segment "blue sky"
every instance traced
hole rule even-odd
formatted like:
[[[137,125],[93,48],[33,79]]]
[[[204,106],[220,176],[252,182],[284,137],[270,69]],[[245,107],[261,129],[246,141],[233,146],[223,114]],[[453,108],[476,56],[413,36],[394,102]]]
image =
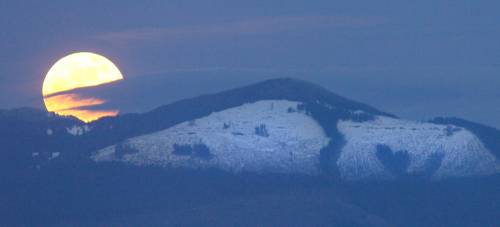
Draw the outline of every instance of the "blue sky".
[[[56,60],[69,53],[79,51],[92,51],[107,56],[119,66],[126,79],[120,89],[127,89],[115,99],[124,112],[144,111],[179,99],[227,89],[275,77],[294,77],[319,83],[337,93],[375,106],[403,117],[422,119],[440,115],[457,116],[500,127],[500,107],[497,100],[500,96],[500,1],[343,1],[179,1],[55,1],[1,1],[0,9],[0,108],[11,108],[25,106],[43,107],[40,91],[44,75]]]

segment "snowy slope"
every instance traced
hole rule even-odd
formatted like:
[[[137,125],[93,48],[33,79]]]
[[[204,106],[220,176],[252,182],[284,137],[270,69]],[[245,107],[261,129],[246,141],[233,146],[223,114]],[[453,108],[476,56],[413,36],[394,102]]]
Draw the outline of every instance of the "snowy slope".
[[[439,157],[440,164],[431,177],[435,178],[452,177],[492,174],[500,172],[500,165],[497,159],[485,147],[476,136],[466,129],[450,125],[440,125],[402,120],[386,117],[378,117],[374,120],[360,123],[349,121],[339,121],[338,126],[339,131],[344,135],[346,143],[337,162],[342,178],[350,180],[355,180],[371,178],[391,178],[395,175],[389,172],[377,156],[377,146],[384,145],[390,148],[392,152],[407,151],[409,158],[409,164],[406,170],[406,174],[415,175],[423,173],[429,168],[429,163],[432,157]]]
[[[320,150],[332,141],[344,139],[345,143],[339,153],[336,165],[343,180],[390,179],[403,176],[423,176],[434,179],[492,174],[500,172],[500,164],[493,154],[487,150],[478,137],[466,129],[457,126],[409,121],[383,116],[376,116],[374,120],[361,122],[341,119],[336,126],[344,138],[329,138],[319,124],[299,107],[302,103],[283,100],[263,100],[216,112],[204,117],[181,123],[161,131],[128,139],[119,144],[105,148],[95,153],[92,158],[96,161],[119,161],[142,166],[160,166],[194,168],[215,168],[235,172],[240,171],[317,175],[321,173],[320,164]]]
[[[138,165],[152,165],[193,168],[216,168],[236,172],[244,171],[282,173],[319,174],[319,152],[329,141],[322,128],[314,119],[300,111],[296,107],[301,103],[282,100],[265,100],[213,113],[208,116],[179,124],[165,130],[129,139],[122,144],[108,147],[96,153],[92,158],[96,161],[122,161]],[[120,154],[124,147],[128,152]],[[195,146],[202,147],[197,150],[191,148]],[[209,149],[202,149],[205,145]]]

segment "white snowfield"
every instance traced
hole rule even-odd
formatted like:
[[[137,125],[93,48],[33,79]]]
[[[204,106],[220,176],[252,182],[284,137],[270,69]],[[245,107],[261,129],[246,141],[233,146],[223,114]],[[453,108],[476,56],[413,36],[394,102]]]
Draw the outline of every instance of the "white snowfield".
[[[317,175],[321,173],[319,162],[320,150],[328,144],[330,140],[321,127],[311,116],[297,110],[297,106],[302,103],[283,100],[264,100],[217,112],[196,120],[182,123],[161,131],[129,139],[120,144],[105,148],[95,153],[91,158],[96,161],[120,161],[136,165],[152,165],[170,167],[179,167],[199,169],[215,168],[237,173],[243,171],[265,173],[275,173]],[[394,152],[406,150],[408,154],[410,163],[405,171],[410,174],[424,172],[430,156],[438,154],[441,158],[441,164],[432,176],[433,178],[454,177],[491,174],[500,172],[500,162],[489,152],[475,135],[463,128],[402,120],[386,117],[377,117],[372,121],[362,122],[342,121],[338,122],[338,129],[344,135],[346,142],[337,161],[341,176],[345,180],[392,179],[393,175],[377,157],[377,145],[386,145]],[[200,155],[193,151],[178,149],[183,145],[197,145],[205,145],[209,151]]]
[[[432,176],[435,179],[443,178],[493,174],[500,172],[500,164],[491,152],[487,150],[478,137],[465,129],[450,125],[442,125],[402,120],[386,117],[378,117],[373,121],[358,123],[350,121],[339,121],[338,126],[339,131],[344,135],[346,143],[337,162],[342,178],[348,180],[358,180],[374,178],[390,178],[394,177],[376,156],[378,144],[388,146],[394,152],[407,151],[409,156],[409,165],[405,173],[412,174],[417,174],[425,171],[426,165],[432,155],[438,155],[442,157],[441,165]]]
[[[105,161],[120,160],[138,165],[153,165],[195,168],[216,168],[233,172],[239,172],[243,171],[314,175],[319,174],[319,150],[328,144],[329,140],[322,128],[314,119],[304,113],[297,110],[298,102],[294,102],[282,100],[269,100],[248,104],[218,112],[213,113],[208,116],[188,122],[181,123],[165,130],[127,140],[124,145],[138,151],[137,153],[124,154],[121,159],[116,156],[115,150],[116,146],[108,147],[100,151],[93,156],[94,161]],[[213,158],[201,158],[194,155],[179,155],[174,153],[174,144],[180,145],[193,144],[205,144],[208,148]],[[258,135],[255,131],[264,124],[263,132]]]
[[[76,126],[76,125],[70,128],[66,128],[67,133],[68,133],[74,136],[80,136],[90,131],[91,130],[89,126],[88,125],[80,126]]]

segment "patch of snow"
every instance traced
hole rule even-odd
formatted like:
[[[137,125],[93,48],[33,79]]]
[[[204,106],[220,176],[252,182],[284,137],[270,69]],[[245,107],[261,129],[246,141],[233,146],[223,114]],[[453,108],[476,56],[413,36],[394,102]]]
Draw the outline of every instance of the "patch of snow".
[[[365,114],[365,112],[361,110],[358,110],[351,112],[356,115],[360,115]]]
[[[60,152],[52,152],[50,158],[49,156],[49,160],[55,159],[56,158],[60,156]]]
[[[429,123],[425,123],[402,120],[386,117],[378,117],[374,120],[365,122],[340,121],[337,128],[345,137],[346,143],[337,162],[342,178],[350,180],[357,180],[371,178],[390,178],[391,174],[378,159],[376,155],[378,145],[385,145],[391,148],[392,152],[405,150],[409,153],[410,162],[407,173],[418,173],[425,171],[425,165],[431,156],[436,154],[443,155],[441,165],[434,174],[433,178],[455,177],[490,174],[500,172],[500,164],[493,154],[486,149],[477,136],[465,129],[453,130],[450,134],[450,126],[446,126]]]
[[[85,134],[85,133],[90,131],[90,127],[88,125],[80,126],[76,126],[76,125],[70,128],[66,128],[66,131],[70,134],[74,136],[79,136]]]
[[[208,116],[179,124],[165,130],[129,139],[121,144],[120,147],[125,146],[138,152],[126,153],[122,155],[117,154],[117,145],[108,147],[95,153],[92,158],[96,161],[122,161],[138,165],[152,165],[195,168],[217,168],[234,172],[248,171],[255,172],[294,173],[315,175],[319,173],[319,152],[330,140],[325,134],[321,126],[312,117],[300,112],[288,112],[289,108],[294,108],[301,103],[282,100],[265,100],[213,113]],[[188,145],[203,144],[207,146],[213,158],[205,159],[193,156],[175,154],[173,145]],[[264,124],[266,131],[266,136],[258,135],[256,128],[260,127]]]

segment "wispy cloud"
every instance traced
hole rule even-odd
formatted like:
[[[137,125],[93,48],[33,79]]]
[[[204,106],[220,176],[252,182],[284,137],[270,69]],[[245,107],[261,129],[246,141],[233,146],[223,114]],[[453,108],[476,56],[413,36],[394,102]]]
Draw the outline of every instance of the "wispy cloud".
[[[335,16],[282,16],[278,17],[264,17],[246,20],[189,26],[179,27],[151,27],[103,33],[96,36],[94,38],[105,41],[119,42],[140,41],[150,41],[170,39],[203,38],[209,37],[243,35],[256,34],[275,33],[298,30],[313,29],[322,29],[346,27],[363,27],[379,25],[384,21],[380,18],[376,17],[357,17]]]
[[[61,94],[56,96],[45,97],[44,101],[47,109],[52,112],[55,112],[60,115],[69,116],[69,115],[74,116],[86,122],[89,122],[100,118],[106,116],[116,116],[119,111],[117,110],[93,110],[90,108],[102,105],[106,103],[106,101],[102,99],[90,97],[83,97],[77,94]]]
[[[212,72],[246,72],[269,73],[320,73],[343,72],[375,72],[399,69],[397,65],[371,65],[361,64],[359,65],[328,65],[317,67],[255,67],[251,66],[247,67],[222,66],[200,67],[172,68],[157,69],[140,72],[140,75],[154,75],[176,73]],[[435,67],[426,67],[422,66],[421,70],[445,70],[450,68],[444,67],[439,68]]]
[[[286,70],[291,71],[295,71],[291,69],[266,68],[252,67],[235,67],[217,66],[212,67],[199,67],[183,68],[167,69],[163,69],[151,70],[141,73],[141,75],[155,75],[175,73],[183,73],[206,72],[236,72],[234,71],[241,72],[261,72],[265,73],[278,72],[282,72]]]

